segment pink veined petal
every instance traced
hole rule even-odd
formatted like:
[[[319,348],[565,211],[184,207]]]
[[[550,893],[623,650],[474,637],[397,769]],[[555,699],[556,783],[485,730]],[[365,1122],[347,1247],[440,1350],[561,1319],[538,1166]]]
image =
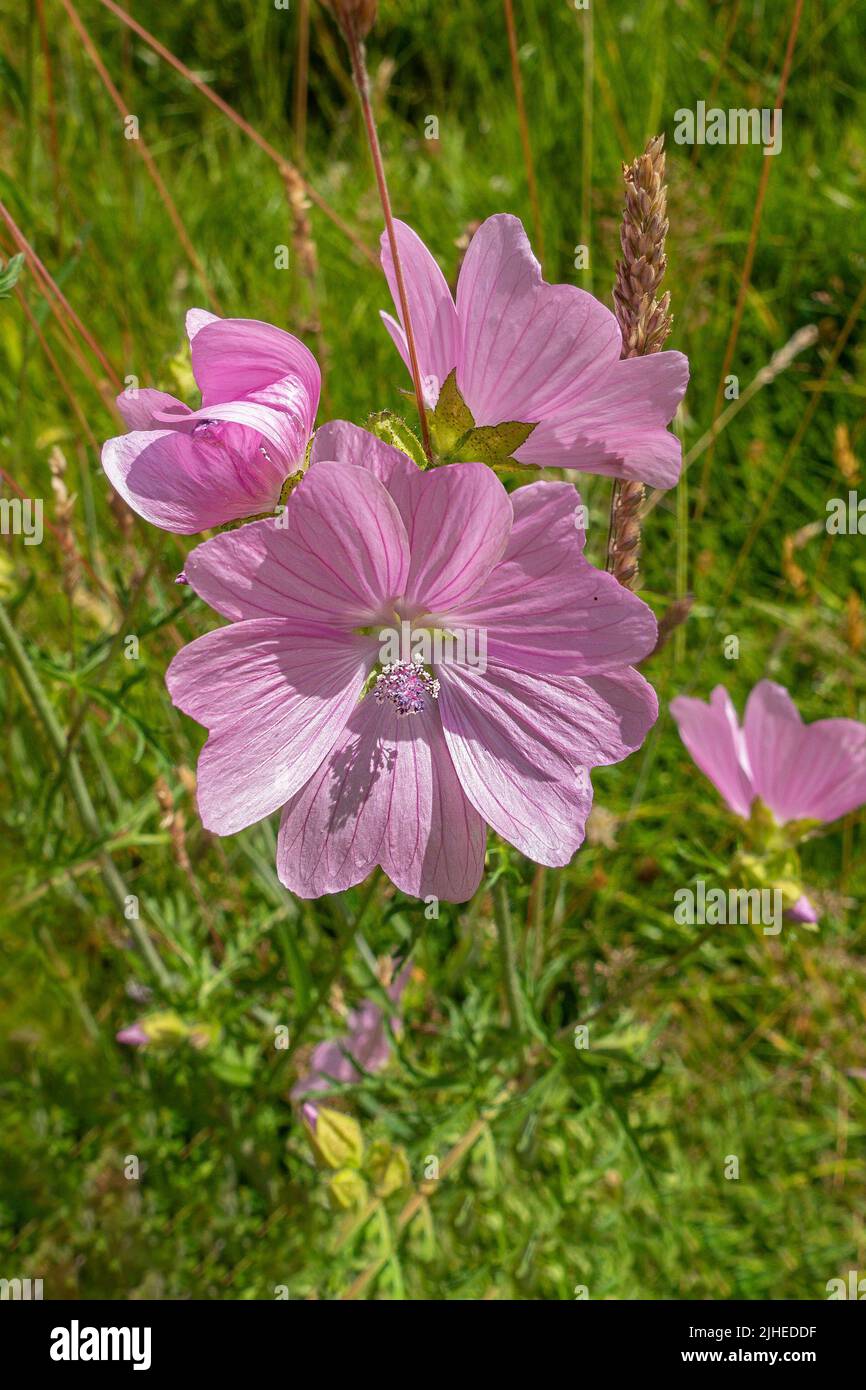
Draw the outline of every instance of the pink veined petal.
[[[379,863],[397,887],[408,894],[466,901],[478,887],[483,869],[486,826],[463,794],[446,747],[436,709],[403,718],[387,705],[378,706],[369,695],[354,710],[339,743],[301,792],[285,807],[279,833],[277,859],[279,878],[290,890],[305,898],[340,891],[359,882]]]
[[[637,672],[627,671],[611,676],[538,678],[489,664],[484,676],[466,667],[440,666],[441,691],[439,701],[446,741],[465,794],[490,826],[529,857],[550,867],[566,865],[581,844],[593,794],[587,769],[622,759],[642,742],[658,713],[654,692]]]
[[[315,437],[310,461],[318,466],[329,458],[361,466],[383,482],[399,511],[409,539],[411,560],[405,595],[407,606],[437,612],[480,584],[501,555],[511,530],[513,513],[505,490],[490,469],[478,463],[448,465],[425,473],[398,450],[387,445],[367,431],[341,420],[322,425]]]
[[[128,429],[140,431],[164,428],[168,417],[168,424],[176,418],[179,424],[193,414],[189,407],[168,393],[150,388],[125,389],[116,398],[116,404]]]
[[[436,261],[416,233],[403,222],[395,220],[395,230],[426,400],[431,408],[435,406],[442,384],[457,364],[459,329],[456,309],[446,280]],[[410,366],[389,239],[386,231],[380,241],[382,264],[400,320],[400,325],[383,312],[382,317],[407,367]]]
[[[206,310],[198,308],[192,308],[187,311],[185,325],[190,344],[199,330],[208,324],[220,321],[220,316]]]
[[[577,674],[616,669],[638,662],[652,650],[657,638],[657,623],[650,609],[634,594],[624,589],[612,576],[594,568],[582,557],[583,531],[575,527],[579,496],[571,484],[536,483],[510,494],[515,520],[506,554],[471,600],[436,616],[448,630],[475,629],[475,651],[483,633],[488,657],[500,664],[542,676],[557,673]]]
[[[622,346],[621,334],[613,314],[591,295],[572,285],[550,285],[542,280],[541,271],[519,219],[502,213],[487,219],[473,237],[462,266],[457,289],[457,309],[462,335],[456,380],[478,426],[513,420],[536,422],[544,419],[565,391],[586,390],[618,360]]]
[[[222,615],[234,619],[267,616],[285,616],[352,628],[364,627],[383,622],[405,587],[410,562],[405,529],[393,501],[381,483],[369,472],[345,463],[321,462],[310,469],[290,496],[284,514],[278,519],[255,522],[212,539],[195,548],[187,558],[184,571],[193,589]]]
[[[446,610],[469,599],[480,588],[505,550],[511,530],[513,515],[507,492],[490,468],[480,463],[462,463],[443,466],[430,471],[392,476],[389,487],[407,528],[411,560],[405,593],[406,604],[430,612]]]
[[[573,387],[548,408],[544,419],[514,455],[520,462],[573,468],[610,476],[635,479],[659,487],[671,487],[680,475],[682,454],[680,442],[667,428],[684,393],[689,379],[688,360],[681,353],[670,351],[614,362],[605,373],[587,386],[578,378]]]
[[[182,534],[190,534],[273,508],[278,500],[283,473],[258,448],[258,435],[230,427],[196,436],[181,430],[136,431],[110,439],[102,446],[102,466],[114,488],[139,515],[163,529]]]
[[[189,413],[182,420],[183,428],[217,422],[233,424],[258,433],[267,454],[280,473],[281,481],[302,463],[309,437],[309,398],[297,377],[286,377],[239,399],[214,404]],[[158,425],[164,427],[173,423],[173,416],[157,410],[155,417]]]
[[[372,662],[370,643],[311,624],[278,620],[252,620],[212,631],[183,648],[172,662],[165,677],[174,704],[211,731],[198,763],[198,806],[203,825],[213,832],[225,836],[251,825],[285,804],[315,771],[334,744],[356,704]]]
[[[734,814],[747,818],[756,793],[749,769],[749,760],[735,710],[727,690],[720,685],[713,690],[709,704],[697,699],[681,696],[670,702],[670,711],[678,726],[681,739],[697,766],[712,782]]]
[[[192,368],[202,394],[202,408],[209,412],[213,406],[247,396],[267,402],[266,389],[288,378],[295,378],[299,386],[298,399],[302,404],[302,419],[306,439],[311,434],[318,405],[321,383],[319,367],[313,354],[294,336],[270,324],[255,320],[240,319],[215,319],[199,325],[191,337]]]
[[[805,725],[785,688],[765,679],[757,684],[747,701],[744,729],[757,792],[781,822],[803,819],[832,821],[866,802],[866,726],[854,720],[832,719]]]
[[[418,467],[399,450],[383,442],[370,432],[347,421],[335,420],[322,425],[315,433],[311,453],[311,463],[336,460],[368,469],[390,492],[393,479],[400,479],[405,486],[414,474],[419,472]]]

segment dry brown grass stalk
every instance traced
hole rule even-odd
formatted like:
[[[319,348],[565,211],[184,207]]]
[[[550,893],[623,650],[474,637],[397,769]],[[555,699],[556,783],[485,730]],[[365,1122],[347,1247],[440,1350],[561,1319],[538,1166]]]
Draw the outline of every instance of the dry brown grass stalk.
[[[629,358],[660,351],[671,330],[670,295],[656,297],[666,270],[665,239],[667,232],[664,137],[659,135],[649,141],[643,154],[623,169],[625,201],[621,226],[622,259],[617,262],[614,305],[623,340],[622,357]],[[641,533],[641,511],[644,495],[644,485],[632,480],[617,480],[612,491],[607,567],[625,588],[634,588],[637,580]]]

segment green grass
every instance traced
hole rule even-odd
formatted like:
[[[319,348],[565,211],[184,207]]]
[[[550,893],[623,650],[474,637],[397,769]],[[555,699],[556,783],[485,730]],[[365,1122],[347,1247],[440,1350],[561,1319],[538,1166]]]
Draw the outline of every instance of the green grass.
[[[162,677],[177,647],[216,624],[206,607],[174,582],[188,544],[138,523],[123,531],[92,445],[114,431],[106,376],[86,350],[74,357],[28,270],[18,283],[57,371],[15,296],[0,301],[0,462],[57,527],[48,457],[62,450],[80,577],[70,595],[69,560],[48,527],[41,547],[3,538],[1,601],[22,642],[26,671],[3,642],[0,1096],[0,1274],[44,1278],[46,1296],[208,1298],[337,1297],[368,1269],[362,1296],[409,1298],[606,1298],[810,1298],[864,1259],[864,825],[856,813],[806,846],[805,878],[826,896],[820,932],[727,927],[708,934],[673,922],[674,891],[698,875],[722,875],[737,845],[734,828],[683,750],[666,710],[670,697],[726,683],[738,704],[764,674],[788,685],[806,718],[866,715],[861,598],[866,564],[862,538],[824,534],[826,500],[848,491],[833,454],[840,426],[865,464],[863,313],[845,328],[866,274],[866,105],[861,70],[866,18],[849,0],[816,0],[804,8],[732,368],[742,389],[799,327],[816,325],[818,341],[748,403],[717,439],[701,506],[702,454],[646,525],[642,592],[660,615],[686,590],[696,599],[690,621],[646,668],[664,710],[643,751],[593,778],[604,820],[567,871],[544,873],[491,839],[488,878],[473,902],[425,921],[422,904],[378,885],[357,934],[365,891],[303,905],[277,884],[271,823],[219,842],[200,830],[189,787],[203,733],[169,704]],[[515,7],[550,280],[581,283],[609,301],[618,239],[621,169],[659,129],[667,132],[673,346],[689,353],[693,372],[681,428],[687,452],[710,426],[765,160],[758,148],[673,145],[674,111],[696,104],[772,107],[795,4],[613,3],[584,12],[531,0]],[[58,138],[57,163],[37,11],[5,3],[0,196],[120,375],[178,390],[183,311],[208,297],[62,5],[46,5]],[[404,406],[402,369],[377,316],[389,301],[382,278],[330,220],[309,210],[318,270],[304,276],[278,168],[100,5],[80,12],[157,163],[224,313],[265,318],[299,332],[323,359],[327,383],[320,420]],[[500,3],[385,3],[368,47],[395,210],[414,224],[452,274],[469,224],[502,209],[532,222]],[[374,992],[373,958],[413,946],[416,965],[391,1066],[341,1097],[366,1137],[404,1147],[414,1186],[467,1135],[466,1152],[401,1228],[408,1187],[357,1217],[334,1211],[288,1095],[309,1043],[342,1029],[337,1007]],[[292,156],[297,14],[245,0],[230,8],[136,0],[133,13],[282,152]],[[370,248],[381,222],[343,50],[330,19],[313,5],[306,175]],[[508,1024],[489,879],[504,873],[531,1036],[528,1058]],[[220,1030],[216,1043],[136,1052],[115,1044],[115,1030],[156,1006]],[[171,979],[155,986],[119,905],[129,893]],[[603,563],[609,484],[587,478],[591,558]],[[75,730],[74,757],[59,757],[37,708],[41,697],[64,739]],[[165,787],[182,819],[188,867],[165,811]],[[572,1027],[592,1015],[589,1049],[572,1046]],[[288,1024],[298,1052],[274,1050],[276,1025]],[[576,244],[590,245],[590,275],[573,269]],[[291,270],[274,269],[274,247],[293,245]],[[591,83],[584,84],[588,24],[593,23]],[[426,116],[439,117],[439,143],[424,140]],[[124,658],[127,635],[139,636],[140,658]],[[139,1181],[123,1176],[128,1155],[140,1159]],[[739,637],[739,659],[723,655],[728,634]]]

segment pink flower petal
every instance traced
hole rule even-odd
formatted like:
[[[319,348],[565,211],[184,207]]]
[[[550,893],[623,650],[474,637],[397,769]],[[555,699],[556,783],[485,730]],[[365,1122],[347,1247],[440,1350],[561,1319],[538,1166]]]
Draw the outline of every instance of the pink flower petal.
[[[303,463],[309,436],[309,398],[296,377],[288,377],[276,381],[240,399],[214,404],[189,413],[182,421],[184,428],[197,425],[204,428],[217,422],[235,425],[259,436],[256,443],[262,446],[280,483]],[[154,417],[158,426],[172,425],[175,417],[171,413],[156,411]]]
[[[752,690],[745,709],[744,729],[756,792],[781,822],[811,818],[829,823],[866,802],[866,725],[847,719],[831,719],[805,725],[785,688],[765,679]]]
[[[669,351],[616,362],[601,377],[588,384],[579,379],[550,406],[538,427],[514,455],[519,461],[544,466],[570,467],[603,475],[635,479],[663,489],[676,483],[681,469],[682,454],[680,440],[666,428],[684,394],[689,378],[688,360],[681,353]]]
[[[459,333],[457,314],[449,288],[440,268],[425,245],[412,229],[400,221],[395,221],[397,241],[422,378],[424,382],[426,403],[431,407],[435,406],[442,384],[457,364]],[[398,325],[388,314],[381,315],[408,368],[409,361],[389,240],[386,232],[381,237],[381,258],[383,267],[400,320]]]
[[[202,408],[212,413],[213,406],[247,396],[266,402],[267,389],[287,378],[295,378],[299,386],[298,401],[303,405],[302,424],[306,439],[312,432],[320,394],[321,378],[317,362],[307,348],[294,336],[268,323],[246,319],[214,319],[195,326],[191,339],[192,363],[194,375],[202,393]]]
[[[809,923],[813,924],[819,922],[819,914],[807,895],[801,895],[791,908],[786,911],[785,916],[787,920],[798,923]]]
[[[190,344],[199,330],[208,324],[221,321],[219,316],[209,311],[198,308],[192,308],[187,311],[185,322],[186,330]]]
[[[140,431],[163,428],[166,416],[181,422],[192,415],[190,408],[182,402],[165,392],[148,388],[126,389],[116,397],[116,404],[128,429]]]
[[[713,690],[709,704],[697,699],[681,696],[671,701],[670,711],[677,724],[681,738],[697,766],[710,780],[735,814],[747,818],[756,793],[749,770],[749,759],[734,707],[726,689],[720,685]]]
[[[416,469],[414,475],[392,476],[390,487],[405,522],[412,559],[405,594],[406,603],[429,612],[443,611],[469,599],[480,588],[505,550],[511,530],[513,515],[507,492],[490,468],[480,463],[464,463],[444,466],[425,472]]]
[[[279,615],[356,628],[381,623],[392,611],[395,598],[402,593],[410,563],[405,530],[396,507],[381,483],[369,472],[345,463],[323,462],[310,469],[288,500],[285,517],[251,524],[209,540],[192,551],[184,567],[189,584],[216,610],[231,619]]]
[[[259,820],[281,807],[310,778],[334,744],[357,701],[374,656],[370,643],[308,623],[263,618],[212,631],[183,648],[169,665],[166,680],[174,704],[211,731],[198,763],[198,808],[204,826],[216,834],[229,835]]]
[[[114,488],[138,514],[159,527],[176,533],[190,534],[273,508],[278,499],[283,473],[259,449],[257,434],[231,426],[205,431],[199,436],[180,430],[135,431],[109,440],[102,447],[102,466]]]
[[[535,861],[555,867],[567,864],[582,841],[585,821],[591,807],[592,793],[587,768],[619,760],[640,744],[658,713],[653,691],[636,671],[586,679],[566,675],[543,680],[490,663],[484,676],[471,669],[451,665],[440,668],[442,687],[439,701],[446,741],[464,792],[483,818],[502,836]]]
[[[279,879],[302,898],[340,891],[363,880],[378,863],[405,893],[462,901],[472,896],[480,881],[484,863],[485,826],[461,790],[443,738],[438,712],[431,708],[418,715],[401,717],[387,705],[378,706],[369,695],[355,708],[343,736],[306,787],[285,807],[279,833],[277,856]]]
[[[441,619],[450,630],[471,627],[485,631],[488,657],[502,665],[542,675],[561,673],[577,674],[621,668],[641,660],[655,645],[658,627],[650,608],[609,575],[592,567],[582,556],[583,532],[574,525],[580,495],[566,483],[536,483],[510,494],[515,520],[506,554],[471,600],[452,609]]]
[[[389,491],[395,477],[405,484],[419,471],[416,465],[399,450],[383,442],[370,432],[347,421],[335,420],[322,425],[315,433],[311,453],[311,463],[336,460],[362,467],[370,471]]]
[[[562,394],[586,390],[618,360],[623,343],[613,314],[591,295],[573,285],[550,285],[544,282],[520,220],[509,215],[488,217],[471,240],[460,274],[457,292],[457,310],[463,332],[457,382],[478,426],[513,420],[535,422],[545,419]]]

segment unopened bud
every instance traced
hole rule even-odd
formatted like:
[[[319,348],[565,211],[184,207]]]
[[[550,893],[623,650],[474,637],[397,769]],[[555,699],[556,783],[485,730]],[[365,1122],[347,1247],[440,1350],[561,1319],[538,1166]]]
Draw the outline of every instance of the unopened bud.
[[[353,36],[359,39],[365,38],[375,23],[377,11],[377,0],[323,0],[326,6],[334,15],[345,36]]]

